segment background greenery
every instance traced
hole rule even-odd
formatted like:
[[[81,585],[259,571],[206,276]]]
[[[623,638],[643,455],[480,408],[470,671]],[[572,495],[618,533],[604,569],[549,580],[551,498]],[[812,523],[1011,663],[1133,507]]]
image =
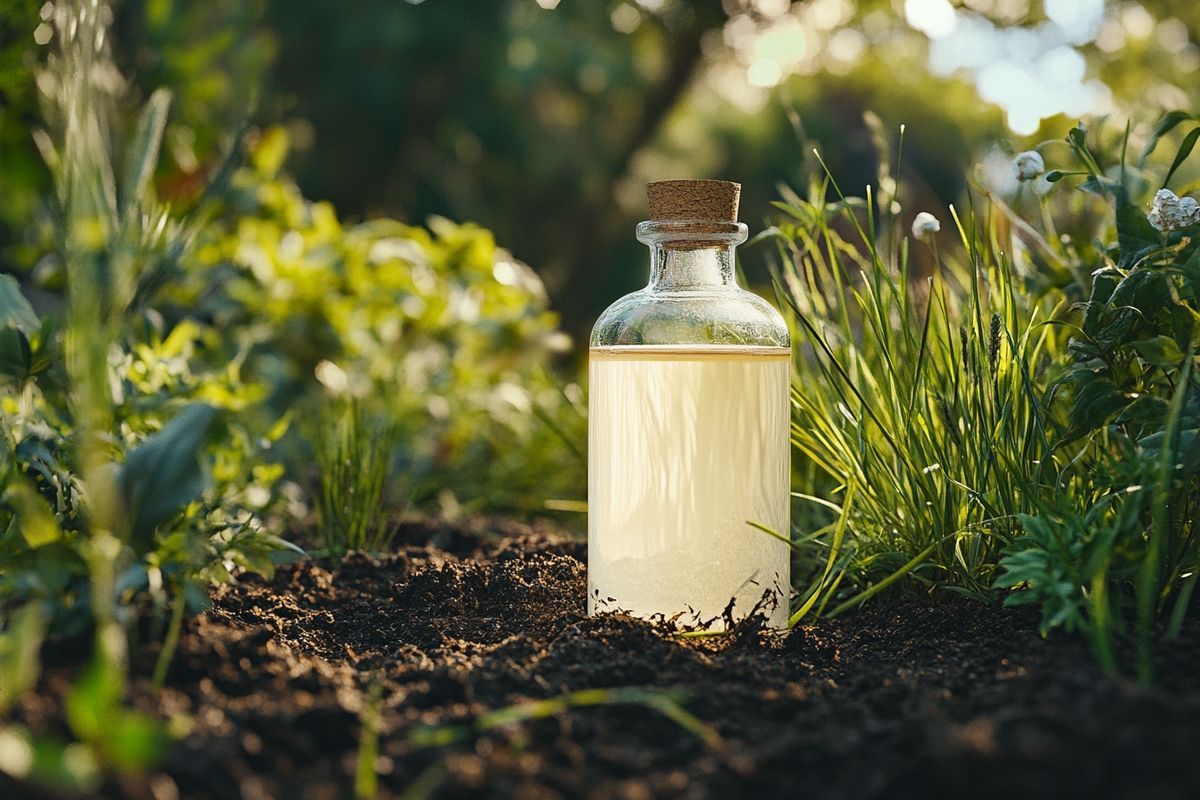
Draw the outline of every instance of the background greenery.
[[[207,586],[312,550],[323,555],[385,548],[404,509],[578,514],[585,489],[583,391],[576,374],[594,314],[644,279],[645,255],[631,234],[648,177],[720,175],[744,182],[744,215],[761,234],[743,251],[743,272],[789,314],[796,344],[794,393],[796,604],[792,619],[847,612],[889,587],[1040,605],[1044,627],[1083,631],[1110,671],[1134,663],[1143,682],[1152,680],[1152,650],[1180,630],[1200,571],[1200,374],[1196,360],[1200,310],[1200,215],[1157,229],[1147,216],[1160,186],[1187,198],[1198,183],[1200,10],[1171,3],[999,0],[632,2],[280,2],[13,2],[0,6],[0,409],[0,667],[0,738],[28,754],[22,776],[86,791],[107,774],[139,771],[159,757],[170,726],[125,707],[130,682],[161,684],[185,615],[205,607]],[[36,678],[44,638],[90,640],[89,658],[64,702],[69,741],[48,740],[7,717]],[[162,643],[152,674],[130,675],[129,650],[144,636]],[[1045,165],[1019,176],[1014,155],[1032,149]],[[911,228],[918,211],[934,214],[942,230]]]
[[[875,149],[862,113],[873,109],[889,130],[908,122],[905,172],[921,205],[940,206],[960,198],[972,171],[991,146],[1061,138],[1074,115],[1050,114],[1036,136],[1016,137],[1006,131],[1003,109],[978,97],[986,60],[947,74],[931,68],[930,53],[939,46],[924,33],[939,3],[755,0],[544,2],[521,0],[339,3],[322,0],[178,2],[174,0],[129,0],[116,4],[116,62],[143,96],[162,85],[178,93],[161,177],[164,191],[185,196],[248,107],[256,124],[284,124],[292,133],[291,170],[306,198],[331,201],[342,216],[353,220],[381,214],[419,224],[432,214],[477,222],[541,275],[569,333],[583,335],[600,309],[642,280],[643,252],[628,232],[644,212],[641,181],[662,176],[731,177],[744,183],[744,219],[763,222],[779,182],[800,180],[798,154],[817,144],[836,175],[856,194],[876,174]],[[1191,4],[1166,1],[1104,3],[1102,25],[1080,22],[1078,35],[1055,34],[1045,12],[1098,4],[1008,0],[956,2],[960,19],[951,41],[983,25],[1019,35],[986,43],[995,60],[1027,58],[1029,70],[1048,81],[1078,65],[1034,58],[1067,47],[1086,60],[1085,81],[1102,81],[1112,100],[1082,104],[1076,114],[1097,112],[1149,121],[1164,109],[1187,107],[1196,95],[1200,12]],[[38,252],[11,245],[28,240],[27,219],[41,172],[26,131],[37,115],[31,74],[37,55],[32,36],[40,3],[17,0],[0,12],[5,48],[0,134],[6,146],[1,240],[11,265],[30,266]],[[760,60],[779,65],[775,87],[754,87],[747,76]],[[765,281],[760,258],[748,258],[750,277]]]

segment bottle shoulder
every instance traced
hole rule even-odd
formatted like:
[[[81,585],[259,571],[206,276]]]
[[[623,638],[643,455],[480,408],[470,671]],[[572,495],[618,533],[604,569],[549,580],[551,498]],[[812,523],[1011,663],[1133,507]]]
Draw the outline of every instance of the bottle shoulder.
[[[620,298],[601,314],[592,331],[590,346],[701,344],[745,345],[780,347],[790,347],[789,330],[780,312],[762,297],[738,287],[725,287],[718,290],[665,292],[643,289]]]

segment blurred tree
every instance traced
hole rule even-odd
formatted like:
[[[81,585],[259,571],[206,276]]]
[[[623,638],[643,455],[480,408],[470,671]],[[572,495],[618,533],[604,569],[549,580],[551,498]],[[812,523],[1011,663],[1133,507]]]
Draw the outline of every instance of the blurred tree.
[[[666,4],[656,13],[628,2],[563,3],[551,11],[528,0],[466,5],[460,2],[427,2],[418,5],[370,0],[348,13],[344,5],[330,2],[272,2],[268,19],[283,41],[305,46],[283,47],[272,78],[285,99],[281,111],[312,123],[316,145],[295,163],[303,188],[356,215],[378,211],[419,220],[432,213],[483,221],[521,258],[537,266],[567,317],[578,325],[606,303],[614,241],[632,238],[627,217],[614,218],[612,187],[636,153],[652,139],[694,75],[702,59],[701,38],[726,20],[719,0]]]
[[[847,191],[858,194],[876,174],[875,146],[863,112],[874,109],[888,138],[907,122],[904,173],[931,209],[960,199],[972,166],[996,143],[1011,150],[1059,139],[1076,112],[1023,117],[1042,121],[1034,136],[1012,134],[1013,109],[988,101],[987,68],[1000,58],[1029,75],[1008,84],[1056,100],[1064,81],[1090,92],[1087,106],[1146,123],[1167,108],[1198,105],[1200,4],[1165,0],[1100,4],[1100,0],[724,0],[498,0],[494,2],[363,0],[351,5],[328,0],[126,0],[118,6],[118,63],[134,82],[131,101],[161,83],[175,87],[179,97],[168,134],[159,190],[185,200],[257,94],[254,122],[285,122],[297,151],[290,164],[308,197],[332,200],[347,219],[383,213],[421,223],[432,213],[482,223],[519,257],[538,268],[572,332],[585,333],[595,312],[644,280],[645,254],[631,230],[644,211],[641,181],[663,177],[726,177],[743,182],[743,218],[755,226],[767,215],[779,181],[801,182],[810,148],[816,145]],[[33,81],[39,4],[33,0],[9,0],[0,11],[0,146],[0,251],[8,265],[29,267],[38,252],[38,231],[29,222],[48,187],[29,134],[37,99]],[[762,274],[753,255],[746,260],[754,279]]]

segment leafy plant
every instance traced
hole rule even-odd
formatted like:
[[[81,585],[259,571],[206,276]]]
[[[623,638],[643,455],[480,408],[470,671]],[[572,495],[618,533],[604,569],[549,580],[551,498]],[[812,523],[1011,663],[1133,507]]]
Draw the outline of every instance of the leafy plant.
[[[89,791],[103,772],[137,773],[161,758],[168,736],[164,723],[124,705],[130,676],[128,649],[143,611],[174,607],[156,683],[167,664],[186,604],[197,610],[205,601],[201,580],[228,574],[226,565],[285,545],[265,534],[231,500],[230,485],[269,493],[257,508],[271,504],[270,487],[277,478],[262,472],[260,435],[228,446],[241,425],[219,418],[218,409],[247,403],[235,369],[194,373],[189,350],[204,333],[198,325],[177,325],[164,335],[162,317],[149,307],[163,281],[176,272],[206,213],[208,197],[184,214],[173,214],[155,198],[153,180],[171,95],[159,90],[146,101],[120,161],[113,154],[121,85],[109,58],[110,7],[98,0],[47,6],[56,44],[43,75],[48,128],[34,133],[54,181],[56,248],[49,258],[64,290],[55,309],[41,320],[8,275],[0,283],[0,371],[4,390],[3,461],[0,465],[0,619],[20,607],[4,635],[30,649],[11,688],[15,695],[30,685],[41,638],[30,633],[35,612],[49,637],[90,634],[93,644],[90,662],[67,694],[64,711],[73,742],[61,744],[13,724],[2,731],[25,756],[4,768],[13,774]],[[218,192],[228,172],[218,171],[211,190]]]
[[[1121,162],[1106,172],[1090,147],[1084,126],[1072,129],[1067,142],[1083,170],[1053,176],[1087,175],[1079,187],[1111,201],[1115,223],[1087,300],[1067,322],[1072,332],[1062,375],[1047,392],[1047,402],[1067,406],[1067,426],[1056,448],[1076,451],[1073,461],[1082,468],[1058,477],[1058,492],[1024,525],[1034,534],[1015,542],[1003,562],[1002,586],[1020,588],[1008,602],[1042,604],[1044,630],[1060,625],[1087,630],[1105,667],[1116,670],[1112,639],[1131,622],[1136,631],[1139,675],[1145,683],[1152,678],[1152,645],[1167,614],[1167,634],[1177,632],[1187,611],[1200,563],[1200,382],[1196,373],[1197,345],[1196,324],[1200,317],[1200,215],[1171,217],[1156,205],[1175,196],[1160,191],[1151,210],[1135,199],[1148,188],[1139,173],[1161,138],[1192,115],[1177,112],[1166,115],[1151,134],[1137,169]],[[1165,186],[1194,149],[1200,129],[1193,128],[1182,139],[1161,183]]]
[[[167,132],[173,97],[163,89],[148,96],[133,124],[122,124],[124,89],[109,55],[111,8],[99,0],[46,5],[55,49],[39,84],[46,90],[46,128],[34,134],[54,184],[54,246],[26,282],[38,285],[44,314],[36,313],[16,279],[0,276],[0,589],[0,657],[11,670],[0,713],[20,713],[19,697],[33,685],[42,638],[91,637],[93,655],[66,696],[63,711],[70,742],[16,723],[0,725],[6,773],[79,791],[92,791],[105,774],[141,772],[163,755],[170,726],[128,708],[125,694],[144,677],[132,673],[128,651],[140,636],[162,637],[149,687],[163,685],[186,614],[205,608],[208,582],[231,580],[239,568],[267,573],[296,547],[272,534],[284,515],[305,516],[296,481],[309,482],[313,451],[324,465],[326,491],[317,503],[332,550],[383,548],[390,534],[382,505],[393,461],[408,474],[455,486],[463,496],[541,510],[550,491],[575,492],[580,474],[578,453],[559,446],[580,434],[579,387],[558,388],[544,361],[567,344],[536,277],[477,227],[434,220],[426,230],[382,219],[345,229],[327,204],[308,203],[279,171],[288,146],[275,128],[250,137],[251,168],[236,168],[246,140],[238,133],[206,189],[170,206],[159,201],[159,153]],[[338,372],[351,384],[347,397],[365,394],[388,401],[332,403],[321,383]],[[112,144],[125,138],[128,149],[118,158]]]
[[[792,441],[800,453],[800,518],[809,529],[796,542],[816,580],[796,614],[819,613],[841,592],[829,613],[839,613],[900,582],[962,592],[986,600],[998,589],[1014,589],[1005,602],[1041,605],[1044,631],[1059,627],[1088,634],[1104,667],[1116,670],[1115,640],[1133,623],[1142,681],[1150,681],[1152,645],[1162,622],[1173,635],[1187,614],[1200,558],[1198,534],[1200,390],[1195,368],[1200,210],[1161,189],[1149,214],[1147,161],[1159,141],[1192,115],[1171,113],[1152,132],[1138,165],[1127,165],[1128,130],[1115,165],[1106,169],[1081,124],[1066,139],[1082,169],[1044,174],[1040,153],[1018,153],[1012,167],[1041,214],[1030,220],[1013,205],[984,185],[977,187],[989,213],[962,219],[951,209],[961,248],[946,257],[938,248],[939,221],[925,213],[914,220],[913,237],[928,244],[929,279],[918,280],[911,242],[897,233],[902,212],[884,149],[879,184],[888,190],[863,200],[845,197],[828,173],[810,184],[807,201],[792,193],[778,206],[788,217],[769,233],[781,249],[780,295],[794,312],[798,342]],[[1056,219],[1049,194],[1056,182],[1079,175],[1082,204],[1067,195],[1052,203],[1070,213]],[[1200,137],[1185,132],[1161,183],[1170,182]],[[1112,216],[1094,212],[1106,200]]]
[[[500,248],[485,229],[434,218],[426,229],[383,218],[345,226],[329,204],[306,201],[292,181],[279,173],[289,146],[283,129],[269,129],[252,142],[252,166],[234,174],[231,195],[204,234],[182,280],[166,289],[168,315],[205,315],[229,349],[216,349],[219,358],[240,358],[247,378],[264,381],[268,405],[278,414],[290,410],[308,420],[339,416],[318,373],[342,374],[348,393],[378,399],[373,408],[396,426],[395,468],[412,482],[413,503],[426,504],[447,492],[463,507],[544,511],[548,499],[579,497],[583,483],[583,393],[576,384],[561,386],[546,364],[569,348],[570,339],[559,330],[542,285],[531,269]],[[289,444],[295,466],[311,462],[311,448],[298,434]]]

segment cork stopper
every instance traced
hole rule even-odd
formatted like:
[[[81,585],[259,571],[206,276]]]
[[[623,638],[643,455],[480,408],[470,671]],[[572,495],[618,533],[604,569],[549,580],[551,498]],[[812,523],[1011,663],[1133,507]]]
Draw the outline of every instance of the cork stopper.
[[[666,180],[647,183],[647,192],[651,220],[706,220],[736,223],[740,196],[740,184],[721,180]]]

